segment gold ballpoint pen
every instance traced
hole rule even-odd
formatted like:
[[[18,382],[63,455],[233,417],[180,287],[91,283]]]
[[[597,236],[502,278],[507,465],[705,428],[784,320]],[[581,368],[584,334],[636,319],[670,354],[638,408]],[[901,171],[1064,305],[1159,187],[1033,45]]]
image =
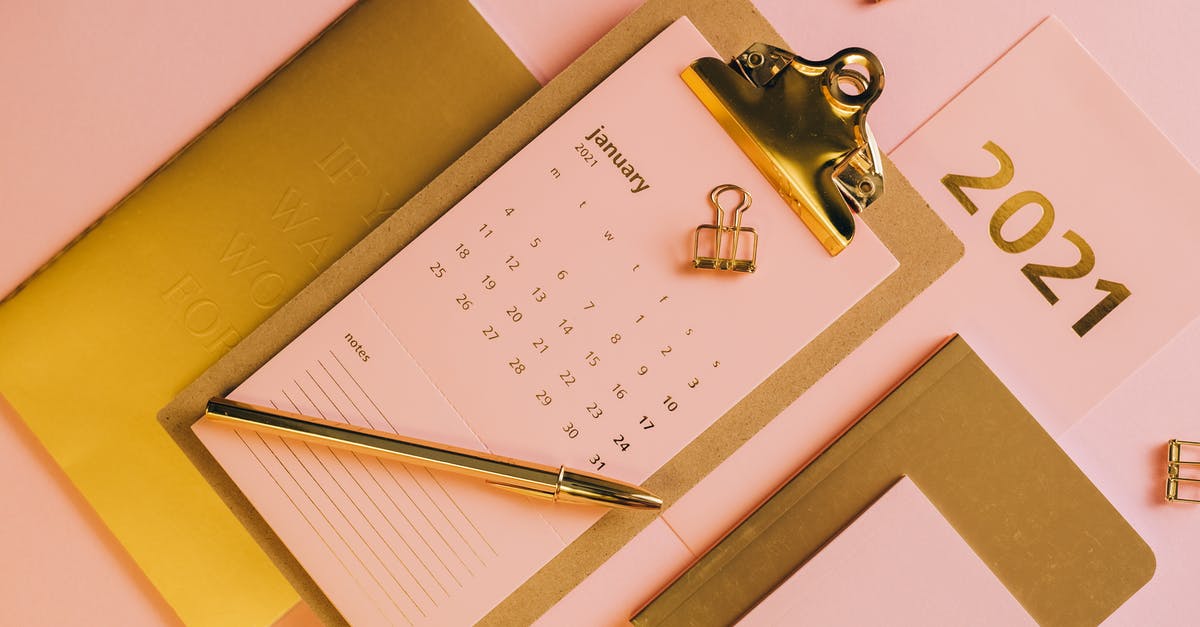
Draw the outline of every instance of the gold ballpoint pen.
[[[384,432],[333,422],[222,398],[212,398],[207,405],[206,418],[328,446],[483,479],[489,484],[526,495],[561,502],[602,505],[615,508],[638,509],[660,509],[663,500],[638,486],[588,473],[492,455],[487,453],[407,438]]]

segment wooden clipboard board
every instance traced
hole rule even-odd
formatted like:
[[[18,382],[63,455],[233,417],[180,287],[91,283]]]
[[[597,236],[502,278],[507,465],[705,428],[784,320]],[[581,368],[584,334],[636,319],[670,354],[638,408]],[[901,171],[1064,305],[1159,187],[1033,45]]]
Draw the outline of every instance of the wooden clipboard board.
[[[344,623],[339,613],[189,428],[202,416],[207,398],[231,391],[442,215],[678,17],[687,16],[724,58],[731,58],[755,41],[790,47],[748,1],[650,0],[580,57],[511,116],[201,376],[160,412],[159,420],[253,534],[308,603],[328,623]],[[861,216],[900,264],[896,270],[652,476],[644,485],[671,504],[735,451],[739,443],[756,433],[954,264],[963,254],[962,244],[885,157],[886,194]],[[483,624],[531,623],[650,523],[652,516],[606,515],[484,617]]]

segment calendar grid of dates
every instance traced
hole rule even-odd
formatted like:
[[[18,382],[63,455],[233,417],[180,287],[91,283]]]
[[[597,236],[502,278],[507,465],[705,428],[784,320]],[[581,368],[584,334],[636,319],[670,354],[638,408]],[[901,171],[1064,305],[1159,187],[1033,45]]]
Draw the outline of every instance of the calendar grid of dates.
[[[436,280],[442,297],[436,305],[456,331],[473,334],[488,362],[479,374],[505,381],[503,385],[519,392],[529,421],[556,434],[569,466],[619,476],[631,473],[626,461],[636,449],[662,447],[662,430],[678,430],[705,402],[698,391],[715,380],[721,366],[718,347],[704,344],[701,332],[688,324],[682,301],[667,290],[642,279],[651,275],[634,250],[622,245],[628,230],[596,218],[607,214],[581,200],[559,214],[574,223],[571,230],[584,232],[568,245],[538,231],[531,208],[512,206],[474,213],[481,218],[427,264],[426,275]],[[686,442],[696,435],[685,428],[678,439]],[[558,179],[557,169],[548,175]]]

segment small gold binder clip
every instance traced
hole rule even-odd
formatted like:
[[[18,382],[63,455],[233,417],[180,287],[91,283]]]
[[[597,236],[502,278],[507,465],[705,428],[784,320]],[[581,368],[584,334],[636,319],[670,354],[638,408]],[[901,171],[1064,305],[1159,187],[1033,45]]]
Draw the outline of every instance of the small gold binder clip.
[[[723,184],[710,191],[710,202],[715,212],[715,224],[702,224],[696,228],[694,246],[693,267],[697,268],[752,273],[756,270],[756,260],[758,241],[758,235],[754,229],[741,226],[742,215],[749,209],[753,199],[747,191],[735,185]],[[728,191],[737,192],[740,196],[737,206],[727,211],[720,203],[720,194]],[[738,253],[739,244],[744,235],[748,235],[750,252],[749,257],[739,258]],[[710,242],[711,256],[702,256],[701,250],[703,242]],[[730,213],[727,223],[726,213]],[[725,253],[727,247],[729,252]]]
[[[684,81],[819,240],[830,255],[838,255],[850,242],[854,233],[854,215],[880,197],[883,190],[882,159],[865,119],[868,109],[879,96],[884,84],[883,68],[872,52],[859,48],[847,48],[826,61],[812,62],[778,47],[756,42],[728,64],[714,58],[697,59],[681,75]]]
[[[1168,463],[1166,487],[1166,500],[1173,502],[1179,502],[1200,503],[1200,498],[1188,498],[1179,496],[1179,486],[1181,482],[1185,484],[1200,484],[1200,455],[1193,459],[1183,460],[1183,451],[1184,447],[1200,449],[1200,442],[1186,441],[1171,439],[1168,443]],[[1200,495],[1200,487],[1198,487],[1195,494]]]

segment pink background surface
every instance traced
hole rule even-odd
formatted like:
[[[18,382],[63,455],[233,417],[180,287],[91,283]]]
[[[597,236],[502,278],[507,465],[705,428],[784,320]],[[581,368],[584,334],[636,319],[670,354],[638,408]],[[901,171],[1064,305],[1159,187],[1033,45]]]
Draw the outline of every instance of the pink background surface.
[[[210,2],[199,5],[126,1],[104,4],[11,2],[0,6],[0,135],[5,139],[0,164],[0,292],[8,292],[348,5],[345,0]],[[757,6],[799,53],[818,58],[850,44],[866,46],[884,58],[890,83],[871,120],[882,147],[890,150],[1048,14],[1056,13],[1132,98],[1193,163],[1200,163],[1200,127],[1192,120],[1198,90],[1170,60],[1189,58],[1200,19],[1200,4],[1186,0],[1139,3],[1086,0],[979,0],[951,3],[934,0],[885,0],[881,5],[845,0],[796,3],[786,0],[758,0]],[[103,615],[126,625],[165,621],[164,607],[20,422],[2,406],[0,471],[11,478],[0,490],[8,514],[0,520],[0,550],[15,567],[0,571],[0,602],[6,622],[57,624]],[[1200,521],[1200,509],[1164,505],[1156,500],[1166,437],[1200,437],[1192,394],[1200,369],[1200,325],[1194,325],[1063,437],[1064,445],[1153,546],[1177,546],[1175,564],[1193,563],[1197,547],[1181,544]],[[483,13],[541,79],[553,75],[638,3],[474,0]],[[1155,581],[1117,612],[1112,623],[1131,624],[1168,609],[1180,576],[1163,567],[1162,553]],[[876,338],[882,354],[913,355],[938,338],[936,327],[911,318],[906,334]],[[899,377],[908,362],[872,363],[881,381]],[[833,434],[849,415],[813,414]],[[63,602],[64,581],[70,581],[70,602]]]

